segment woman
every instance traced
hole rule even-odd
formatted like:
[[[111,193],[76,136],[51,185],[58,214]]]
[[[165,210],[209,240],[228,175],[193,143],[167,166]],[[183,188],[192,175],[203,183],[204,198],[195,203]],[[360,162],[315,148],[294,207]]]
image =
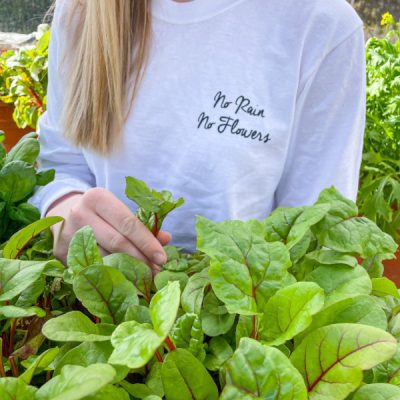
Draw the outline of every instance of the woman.
[[[40,120],[41,164],[43,169],[56,168],[55,181],[37,192],[33,201],[45,215],[62,215],[66,221],[55,230],[55,254],[61,259],[65,259],[69,241],[76,230],[87,224],[92,226],[103,252],[126,252],[154,266],[165,262],[164,246],[173,237],[171,243],[193,252],[196,243],[195,216],[199,214],[214,220],[264,218],[276,207],[312,204],[322,189],[334,185],[347,197],[356,199],[365,117],[365,85],[364,40],[362,22],[345,0],[191,0],[58,0],[53,24],[49,63],[48,110]],[[186,204],[168,217],[157,239],[130,213],[135,207],[124,196],[125,178],[129,175],[141,179],[157,190],[166,189],[186,200]]]

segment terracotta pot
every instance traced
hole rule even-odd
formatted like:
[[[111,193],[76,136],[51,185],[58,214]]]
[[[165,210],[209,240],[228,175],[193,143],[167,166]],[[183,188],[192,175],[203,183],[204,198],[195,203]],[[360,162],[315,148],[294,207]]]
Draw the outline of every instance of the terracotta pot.
[[[14,144],[25,134],[34,130],[31,128],[22,129],[18,128],[14,121],[12,117],[14,107],[10,104],[6,104],[0,101],[0,130],[4,131],[6,135],[6,139],[4,144],[8,152]]]
[[[398,288],[400,288],[400,248],[399,248],[396,253],[396,259],[383,261],[384,268],[385,268],[384,272],[384,276],[385,276],[395,282]]]

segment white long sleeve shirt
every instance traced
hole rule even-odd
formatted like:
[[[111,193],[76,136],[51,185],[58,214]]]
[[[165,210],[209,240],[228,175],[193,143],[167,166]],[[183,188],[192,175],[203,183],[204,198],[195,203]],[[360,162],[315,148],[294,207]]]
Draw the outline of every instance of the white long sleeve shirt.
[[[90,150],[75,147],[64,138],[60,118],[65,88],[68,83],[60,68],[63,52],[69,37],[71,27],[64,23],[67,0],[58,0],[50,45],[48,101],[48,110],[39,121],[41,146],[40,165],[42,169],[55,168],[55,181],[37,191],[31,201],[44,213],[52,202],[71,191],[84,191],[93,186],[108,188],[135,212],[136,206],[124,196],[125,176],[133,176],[143,180],[156,190],[167,189],[186,203],[166,218],[162,229],[172,232],[172,243],[192,252],[196,247],[195,215],[201,215],[214,220],[265,218],[275,207],[313,204],[322,189],[333,185],[349,198],[356,199],[365,119],[365,72],[363,23],[345,0],[195,0],[181,4],[170,0],[152,0],[152,23],[153,35],[149,63],[134,106],[125,124],[123,135],[123,145],[106,158]]]

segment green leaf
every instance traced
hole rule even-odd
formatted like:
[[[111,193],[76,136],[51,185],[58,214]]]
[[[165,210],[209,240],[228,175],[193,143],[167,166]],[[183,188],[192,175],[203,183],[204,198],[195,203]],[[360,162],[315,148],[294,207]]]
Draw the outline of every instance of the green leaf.
[[[42,318],[46,316],[46,312],[42,309],[38,307],[34,306],[25,308],[8,305],[10,306],[0,306],[0,320],[7,319],[23,318],[35,316]]]
[[[332,324],[345,323],[359,324],[371,326],[385,330],[387,329],[387,321],[385,312],[382,309],[377,303],[374,298],[368,295],[361,295],[359,296],[349,297],[327,306],[318,313],[314,315],[312,323],[306,330],[296,337],[296,342],[300,342],[307,334],[321,327]]]
[[[204,362],[204,364],[208,370],[213,371],[217,371],[223,367],[227,360],[231,358],[233,354],[233,350],[227,341],[223,337],[219,336],[211,339],[208,344],[208,348],[206,356]]]
[[[109,399],[116,400],[130,400],[130,398],[128,394],[125,390],[111,385],[108,385],[95,394],[84,398],[86,400],[111,400]]]
[[[55,177],[55,170],[53,169],[48,169],[50,170],[42,171],[38,172],[36,175],[37,181],[37,185],[40,186],[44,186],[53,181]]]
[[[102,322],[116,324],[122,322],[129,306],[138,304],[138,299],[135,288],[131,282],[129,282],[121,272],[114,268],[105,266],[92,266],[82,270],[74,279],[73,290],[77,297],[88,310],[94,315],[101,318]]]
[[[52,319],[46,322],[42,329],[43,334],[50,340],[64,342],[88,342],[105,341],[110,340],[110,335],[103,335],[100,331],[99,326],[95,324],[84,314],[78,311],[72,311],[68,313]]]
[[[398,345],[397,350],[395,354],[392,358],[385,362],[380,364],[374,368],[373,372],[374,378],[374,382],[384,383],[388,383],[400,387],[400,345]]]
[[[203,306],[201,313],[202,328],[205,334],[211,337],[222,335],[226,333],[230,330],[234,323],[236,315],[234,314],[229,314],[224,304],[216,297],[214,293],[210,292],[205,296]]]
[[[109,363],[119,365],[124,365],[132,369],[136,369],[141,367],[148,363],[153,356],[157,349],[161,346],[165,339],[165,337],[159,336],[152,328],[151,324],[141,324],[135,321],[129,321],[121,324],[117,327],[112,336],[111,341],[114,349],[108,361]]]
[[[47,266],[52,264],[51,262],[29,261],[12,260],[4,259],[0,259],[0,286],[1,290],[0,301],[7,301],[11,300],[23,292],[41,278]]]
[[[94,232],[90,226],[85,226],[78,230],[73,237],[69,245],[67,261],[68,266],[72,271],[74,273],[78,273],[83,269],[95,264],[101,264],[103,262],[100,251],[98,248]]]
[[[312,228],[318,239],[320,245],[339,252],[356,254],[364,258],[373,256],[377,254],[384,254],[391,255],[396,251],[397,245],[391,237],[383,232],[371,221],[364,217],[359,217],[356,205],[349,200],[343,197],[334,187],[322,191],[316,204],[330,204],[331,208],[326,217],[319,223]]]
[[[36,173],[34,168],[26,162],[20,161],[12,161],[3,167],[0,171],[0,198],[9,203],[14,203],[22,200],[31,194],[36,184]]]
[[[303,331],[312,323],[312,316],[321,310],[324,304],[324,293],[322,288],[315,284],[310,282],[299,282],[279,290],[275,295],[271,297],[266,306],[260,321],[259,334],[261,340],[273,345],[279,345],[284,343]]]
[[[28,225],[40,219],[40,213],[38,209],[32,205],[28,203],[20,203],[13,206],[9,209],[9,217],[14,221],[22,223],[24,225]]]
[[[170,282],[179,281],[181,290],[183,290],[185,287],[188,281],[188,277],[186,273],[182,272],[178,272],[166,270],[160,272],[155,276],[154,281],[157,290],[160,290]]]
[[[0,400],[33,400],[34,396],[37,389],[33,386],[29,386],[21,380],[16,378],[0,378]]]
[[[147,307],[140,305],[132,305],[134,306],[129,306],[125,315],[124,320],[125,321],[135,321],[141,323],[147,323],[151,324],[151,322],[149,310]]]
[[[108,384],[111,383],[115,376],[115,371],[110,365],[104,364],[94,364],[85,368],[78,366],[74,366],[70,365],[66,366],[62,369],[61,374],[55,377],[41,387],[36,394],[35,400],[77,400],[85,398],[85,396],[94,395]]]
[[[290,257],[287,249],[281,242],[268,243],[259,233],[252,230],[252,222],[230,221],[216,223],[198,216],[196,226],[198,234],[197,248],[211,257],[211,266],[209,270],[209,275],[213,289],[218,298],[224,302],[229,312],[247,315],[256,313],[263,308],[270,297],[279,289],[287,275],[287,269],[291,266]]]
[[[169,334],[175,321],[177,314],[180,301],[180,290],[178,282],[170,283],[154,295],[150,304],[150,316],[153,326],[149,324],[141,324],[135,321],[124,322],[117,327],[113,333],[111,340],[114,350],[109,359],[109,363],[125,365],[131,368],[139,368],[145,365],[153,356],[155,352],[161,345]]]
[[[355,324],[336,324],[320,328],[310,333],[293,352],[290,359],[294,365],[302,374],[306,382],[310,400],[317,399],[343,400],[361,384],[363,376],[362,370],[370,369],[378,364],[391,358],[397,350],[397,342],[391,335],[382,330],[373,327]]]
[[[156,333],[161,336],[165,336],[169,334],[175,321],[180,302],[180,288],[178,282],[169,283],[169,284],[155,294],[152,299],[150,305],[150,316]]]
[[[113,348],[110,342],[84,342],[65,353],[59,361],[53,375],[58,375],[63,367],[67,365],[78,365],[83,367],[87,367],[93,364],[103,363],[107,363],[110,356],[113,350]],[[127,367],[119,365],[112,365],[115,370],[116,375],[112,382],[113,383],[117,383],[121,381],[125,378],[129,371]]]
[[[253,339],[243,338],[233,356],[226,364],[226,379],[227,383],[220,397],[221,400],[248,399],[255,398],[260,399],[295,400],[307,400],[307,395],[306,388],[300,374],[293,366],[285,355],[275,348],[262,345]]]
[[[34,362],[24,373],[20,375],[19,379],[23,381],[28,384],[30,384],[32,379],[35,374],[42,371],[48,367],[52,363],[59,352],[59,348],[55,347],[47,350],[39,355]]]
[[[356,258],[350,255],[341,253],[333,250],[327,249],[320,249],[309,253],[306,256],[307,259],[314,261],[319,264],[330,265],[346,265],[353,268],[357,267],[358,263]]]
[[[400,297],[398,290],[394,282],[385,277],[381,278],[375,278],[371,279],[372,283],[372,294],[379,297],[392,296],[399,299]]]
[[[39,154],[40,149],[39,140],[32,138],[22,138],[9,152],[6,157],[5,164],[7,164],[13,161],[23,161],[29,164],[33,165],[36,161]]]
[[[188,282],[183,291],[181,301],[183,310],[188,313],[193,313],[200,314],[204,296],[205,287],[211,283],[208,276],[208,268],[195,274],[189,278]]]
[[[390,384],[380,383],[370,384],[362,386],[354,395],[353,400],[396,400],[400,399],[400,388]]]
[[[360,266],[354,268],[342,265],[326,265],[317,268],[306,277],[306,281],[314,282],[324,289],[326,297],[326,305],[334,303],[348,297],[352,297],[355,295],[370,294],[372,289],[372,284],[368,274],[364,268]]]
[[[35,222],[27,226],[20,230],[12,236],[7,243],[3,250],[3,257],[10,259],[15,259],[28,243],[31,240],[42,232],[50,227],[55,224],[63,221],[63,218],[55,216],[53,217],[48,217],[41,220]]]
[[[161,373],[166,399],[169,400],[214,400],[218,399],[218,390],[216,385],[211,377],[201,362],[185,349],[178,349],[167,354],[162,367]]]
[[[176,347],[188,349],[193,355],[201,360],[205,358],[204,343],[203,345],[204,338],[204,334],[202,330],[201,322],[197,314],[183,314],[177,321],[172,331],[171,335]]]
[[[158,233],[167,214],[173,210],[181,206],[184,202],[183,198],[179,198],[178,200],[174,200],[171,193],[165,190],[158,192],[148,187],[144,181],[131,177],[126,177],[126,188],[125,193],[128,198],[135,202],[139,206],[137,214],[138,218],[147,226],[149,230],[156,234]]]
[[[142,261],[135,258],[129,255],[121,253],[116,253],[106,256],[103,260],[104,264],[118,269],[135,287],[139,295],[143,296],[150,303],[151,296],[152,272],[149,266]]]

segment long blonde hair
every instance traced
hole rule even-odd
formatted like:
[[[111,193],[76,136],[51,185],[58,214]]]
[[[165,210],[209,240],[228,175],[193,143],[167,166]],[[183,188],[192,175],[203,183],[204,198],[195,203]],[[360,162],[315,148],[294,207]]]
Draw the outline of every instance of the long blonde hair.
[[[79,8],[80,20],[71,49],[72,53],[67,56],[73,58],[68,73],[68,86],[65,98],[62,123],[65,134],[75,145],[90,149],[104,155],[108,155],[120,140],[125,120],[131,108],[141,80],[146,63],[150,33],[149,0],[74,0]],[[78,8],[73,7],[74,14]],[[133,85],[128,85],[132,79]]]

